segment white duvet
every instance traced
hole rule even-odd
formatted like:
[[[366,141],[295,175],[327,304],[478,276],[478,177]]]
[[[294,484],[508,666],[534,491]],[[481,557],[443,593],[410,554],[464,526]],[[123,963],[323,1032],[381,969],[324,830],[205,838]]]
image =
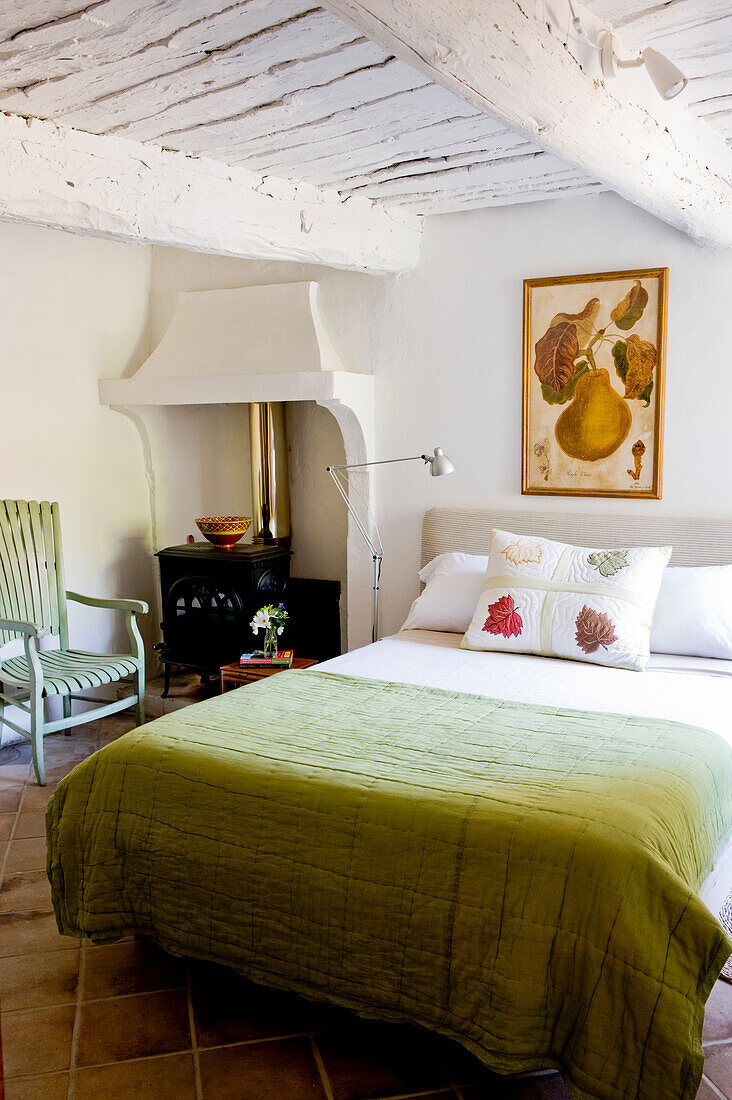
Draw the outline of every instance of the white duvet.
[[[620,713],[675,720],[714,731],[732,745],[732,661],[652,654],[648,669],[643,673],[571,661],[508,653],[464,651],[459,648],[461,635],[419,630],[409,630],[321,664],[318,669],[380,680],[417,684],[535,704]],[[732,887],[732,842],[724,849],[699,894],[712,911],[717,913]]]

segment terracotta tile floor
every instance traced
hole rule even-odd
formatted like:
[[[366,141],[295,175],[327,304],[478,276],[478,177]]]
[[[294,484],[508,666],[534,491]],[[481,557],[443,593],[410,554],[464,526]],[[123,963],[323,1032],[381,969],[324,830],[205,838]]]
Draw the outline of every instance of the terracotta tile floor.
[[[0,1006],[6,1100],[131,1100],[142,1096],[163,1100],[389,1100],[412,1097],[424,1100],[570,1100],[558,1074],[508,1079],[495,1078],[460,1047],[415,1028],[363,1021],[345,1011],[258,987],[222,967],[173,958],[147,942],[131,940],[99,947],[58,936],[45,871],[44,808],[57,782],[81,759],[133,727],[132,718],[117,716],[73,732],[71,736],[53,735],[46,740],[48,787],[39,789],[31,773],[28,746],[10,746],[0,752]],[[719,982],[710,998],[705,1025],[706,1074],[697,1100],[732,1100],[732,986]],[[149,717],[191,703],[205,694],[192,677],[179,676],[168,701],[159,700],[160,685],[151,684]]]

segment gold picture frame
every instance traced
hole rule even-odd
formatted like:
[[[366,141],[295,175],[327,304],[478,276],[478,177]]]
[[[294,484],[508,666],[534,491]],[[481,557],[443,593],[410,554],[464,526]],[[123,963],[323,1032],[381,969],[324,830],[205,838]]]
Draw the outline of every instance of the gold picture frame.
[[[523,327],[522,494],[527,495],[557,495],[661,499],[663,439],[668,268],[656,268],[524,280]]]

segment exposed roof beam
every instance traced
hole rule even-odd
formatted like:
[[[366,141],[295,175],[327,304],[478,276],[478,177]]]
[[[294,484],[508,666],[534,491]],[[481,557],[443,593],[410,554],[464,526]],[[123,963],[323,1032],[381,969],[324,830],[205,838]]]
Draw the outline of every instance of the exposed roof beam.
[[[607,86],[600,75],[598,51],[570,32],[569,8],[559,29],[549,7],[520,0],[494,0],[476,5],[475,0],[322,0],[323,5],[352,23],[372,39],[465,100],[496,117],[527,138],[709,247],[732,247],[732,152],[722,137],[690,114],[680,102],[664,103],[642,73],[627,73]],[[585,12],[586,26],[598,30],[597,19]],[[534,17],[539,8],[547,18]]]
[[[358,198],[340,198],[336,192],[269,176],[116,137],[92,135],[44,121],[0,114],[0,217],[129,242],[159,244],[233,256],[302,261],[379,274],[406,271],[415,265],[419,256],[420,222],[414,215]]]

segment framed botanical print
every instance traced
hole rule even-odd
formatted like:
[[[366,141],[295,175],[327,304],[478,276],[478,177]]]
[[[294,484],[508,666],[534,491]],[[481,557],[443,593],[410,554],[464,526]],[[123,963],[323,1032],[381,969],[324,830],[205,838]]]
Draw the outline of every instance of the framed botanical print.
[[[524,280],[523,444],[522,489],[523,494],[662,498],[662,467],[667,269],[655,269]]]

